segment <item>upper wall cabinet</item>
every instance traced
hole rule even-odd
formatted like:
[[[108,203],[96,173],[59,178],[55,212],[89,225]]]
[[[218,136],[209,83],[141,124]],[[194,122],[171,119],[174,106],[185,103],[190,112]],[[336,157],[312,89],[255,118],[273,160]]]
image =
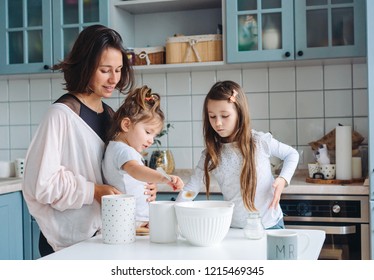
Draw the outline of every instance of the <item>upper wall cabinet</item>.
[[[41,73],[50,72],[49,67],[64,58],[71,48],[79,32],[86,26],[98,23],[108,25],[108,1],[90,0],[58,0],[54,1],[46,0],[0,0],[0,54],[0,74],[37,73]]]
[[[218,32],[218,28],[222,26],[222,0],[130,0],[126,1],[118,0],[111,0],[110,11],[110,26],[120,33],[127,48],[140,48],[165,46],[168,38],[178,34],[188,36],[192,35],[215,34]],[[169,65],[151,65],[147,68],[153,68],[158,67],[165,68]],[[208,63],[195,63],[205,65]],[[186,67],[184,63],[180,67]],[[141,66],[135,68],[145,68]],[[172,67],[176,66],[174,63]]]
[[[313,59],[366,56],[366,32],[365,9],[365,0],[226,0],[226,28],[227,63],[267,61],[275,61],[301,59]]]

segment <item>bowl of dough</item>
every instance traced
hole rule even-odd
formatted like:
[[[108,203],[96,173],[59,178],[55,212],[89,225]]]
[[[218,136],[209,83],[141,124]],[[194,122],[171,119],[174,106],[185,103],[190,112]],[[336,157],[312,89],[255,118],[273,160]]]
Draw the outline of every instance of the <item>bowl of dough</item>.
[[[225,201],[201,200],[203,201],[194,201],[180,202],[175,204],[175,209],[179,228],[181,235],[189,241],[192,245],[199,246],[212,246],[221,242],[226,236],[229,230],[232,218],[234,203]]]

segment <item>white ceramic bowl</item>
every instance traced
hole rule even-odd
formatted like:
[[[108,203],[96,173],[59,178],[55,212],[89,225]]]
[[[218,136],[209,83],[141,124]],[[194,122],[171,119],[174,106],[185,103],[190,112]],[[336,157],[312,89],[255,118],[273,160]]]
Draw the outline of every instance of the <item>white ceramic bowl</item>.
[[[192,244],[198,246],[211,246],[220,243],[226,236],[229,230],[232,218],[234,203],[225,201],[190,201],[186,202],[175,203],[175,207],[178,225],[182,235]]]

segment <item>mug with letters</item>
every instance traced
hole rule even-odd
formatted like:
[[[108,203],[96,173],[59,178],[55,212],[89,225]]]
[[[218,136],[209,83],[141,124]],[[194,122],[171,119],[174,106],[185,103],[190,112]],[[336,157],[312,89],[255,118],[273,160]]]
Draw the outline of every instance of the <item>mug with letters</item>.
[[[297,260],[299,255],[306,251],[306,250],[309,245],[309,237],[305,234],[298,233],[294,231],[288,230],[271,230],[267,232],[267,260]],[[307,239],[301,251],[299,247],[302,243],[300,241],[301,238]]]

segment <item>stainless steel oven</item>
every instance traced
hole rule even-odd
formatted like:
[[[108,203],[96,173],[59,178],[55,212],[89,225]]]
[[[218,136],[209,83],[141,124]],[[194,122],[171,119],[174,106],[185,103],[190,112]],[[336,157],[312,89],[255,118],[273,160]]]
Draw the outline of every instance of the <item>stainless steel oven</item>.
[[[286,228],[308,229],[318,229],[326,231],[326,237],[319,259],[349,259],[354,260],[369,259],[370,250],[369,249],[369,201],[368,196],[328,195],[313,195],[283,194],[280,202],[284,215],[284,220]]]

